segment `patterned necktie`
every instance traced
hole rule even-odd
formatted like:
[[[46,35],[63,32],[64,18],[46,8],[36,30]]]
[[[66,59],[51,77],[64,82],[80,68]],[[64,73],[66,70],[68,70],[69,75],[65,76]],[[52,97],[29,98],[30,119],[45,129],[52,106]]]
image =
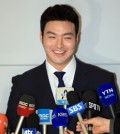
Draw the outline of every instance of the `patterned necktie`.
[[[63,75],[66,73],[64,72],[54,72],[54,73],[58,79],[58,83],[59,81],[58,86],[59,87],[65,87],[65,85],[63,79]]]

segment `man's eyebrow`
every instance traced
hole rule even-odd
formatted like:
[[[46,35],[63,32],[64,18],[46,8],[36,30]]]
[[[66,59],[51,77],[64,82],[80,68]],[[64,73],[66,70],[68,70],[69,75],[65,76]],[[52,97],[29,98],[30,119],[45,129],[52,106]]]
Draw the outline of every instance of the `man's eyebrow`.
[[[56,33],[49,31],[48,30],[47,34],[52,34],[56,35]]]
[[[74,35],[74,33],[70,32],[66,33],[62,34],[64,35]]]
[[[66,32],[68,33],[64,33],[61,35],[74,35],[74,33],[70,32]],[[58,34],[51,31],[48,31],[47,34],[51,34],[56,35]]]

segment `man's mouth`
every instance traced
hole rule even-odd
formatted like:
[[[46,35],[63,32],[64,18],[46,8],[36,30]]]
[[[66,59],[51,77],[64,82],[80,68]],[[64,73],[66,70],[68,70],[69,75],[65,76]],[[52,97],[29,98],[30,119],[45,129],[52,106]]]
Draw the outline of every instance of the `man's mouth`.
[[[62,54],[66,52],[62,50],[60,51],[55,50],[54,53],[58,54]]]

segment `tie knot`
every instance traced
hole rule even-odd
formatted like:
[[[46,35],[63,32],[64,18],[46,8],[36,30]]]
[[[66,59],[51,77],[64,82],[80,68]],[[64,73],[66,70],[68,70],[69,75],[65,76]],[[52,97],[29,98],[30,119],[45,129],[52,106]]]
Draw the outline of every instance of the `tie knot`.
[[[54,72],[54,73],[57,77],[59,79],[63,79],[63,75],[66,73],[62,71],[63,72]]]
[[[59,83],[58,82],[58,87],[65,87],[65,85],[63,81],[63,77],[65,73],[66,72],[61,71],[63,72],[54,72],[54,73],[58,79]]]

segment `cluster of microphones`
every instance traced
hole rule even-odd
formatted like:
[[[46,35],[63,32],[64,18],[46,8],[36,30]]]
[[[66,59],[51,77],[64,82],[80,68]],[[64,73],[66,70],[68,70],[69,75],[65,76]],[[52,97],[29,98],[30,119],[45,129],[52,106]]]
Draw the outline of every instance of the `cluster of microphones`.
[[[27,95],[24,95],[20,98],[19,103],[17,107],[17,113],[19,116],[19,120],[16,128],[14,134],[19,134],[20,130],[21,129],[22,129],[22,134],[41,134],[41,132],[37,131],[36,128],[40,125],[42,125],[42,134],[47,134],[47,126],[52,124],[54,128],[59,129],[59,134],[64,134],[64,130],[68,128],[69,122],[69,117],[72,116],[77,116],[78,120],[81,124],[84,134],[92,134],[92,125],[88,125],[88,127],[87,127],[81,123],[83,119],[81,114],[85,113],[86,117],[85,118],[89,119],[93,117],[96,113],[100,112],[101,108],[97,98],[99,98],[99,99],[103,106],[111,108],[110,109],[110,113],[111,111],[112,118],[116,118],[116,111],[114,107],[114,105],[117,101],[117,94],[112,84],[103,84],[98,88],[96,92],[92,90],[86,91],[81,94],[76,92],[71,88],[66,88],[66,87],[58,89],[57,98],[57,104],[62,105],[63,105],[63,108],[59,107],[58,107],[54,109],[39,109],[35,110],[35,98],[31,96]],[[7,128],[8,122],[7,118],[4,114],[0,114],[0,134],[7,134]],[[21,128],[24,118],[27,118],[27,127],[25,128]]]

